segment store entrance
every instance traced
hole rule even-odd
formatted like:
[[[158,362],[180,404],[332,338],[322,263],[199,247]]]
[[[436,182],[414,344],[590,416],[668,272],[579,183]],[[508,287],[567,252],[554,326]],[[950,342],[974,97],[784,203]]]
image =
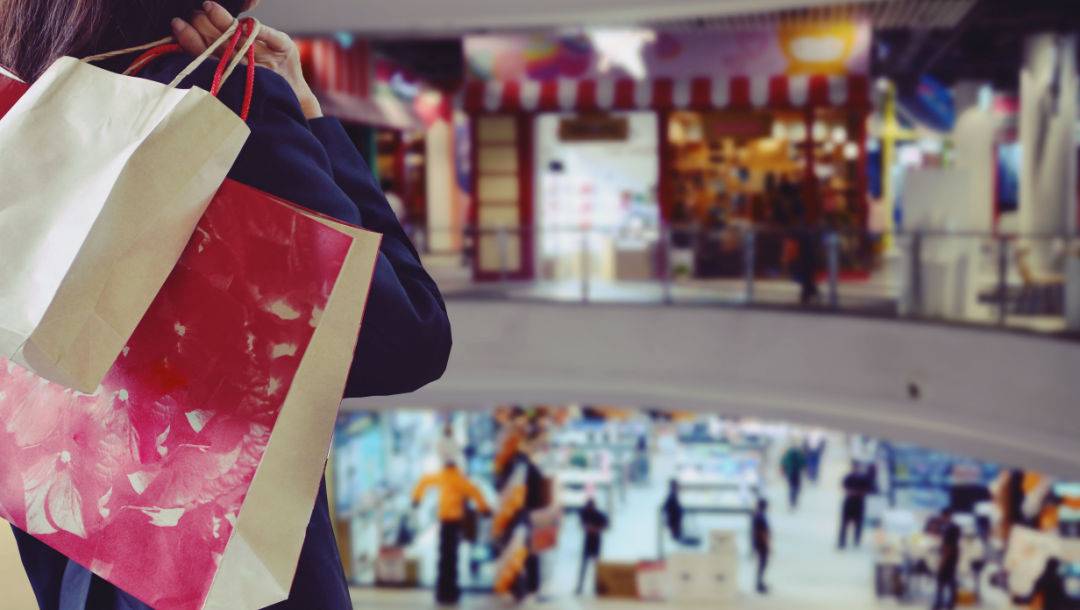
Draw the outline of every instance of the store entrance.
[[[850,270],[861,264],[859,234],[866,221],[859,175],[861,115],[821,108],[808,111],[784,110],[736,110],[705,112],[682,111],[671,113],[667,126],[667,154],[665,158],[665,192],[672,206],[670,221],[675,229],[673,260],[683,261],[684,273],[699,278],[736,277],[744,275],[747,255],[752,245],[754,272],[763,278],[788,275],[797,236],[808,231],[818,234],[825,230],[841,231],[841,266]],[[746,241],[752,231],[755,238],[749,245]]]
[[[651,111],[604,114],[542,114],[535,119],[537,195],[536,224],[539,234],[537,244],[538,277],[550,280],[576,280],[584,277],[601,281],[649,280],[656,277],[660,214],[657,196],[658,168],[658,138],[657,115]]]

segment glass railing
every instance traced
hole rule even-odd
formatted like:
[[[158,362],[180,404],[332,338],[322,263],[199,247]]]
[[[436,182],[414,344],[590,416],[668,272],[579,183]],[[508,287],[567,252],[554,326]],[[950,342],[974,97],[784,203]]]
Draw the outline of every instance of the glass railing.
[[[1080,235],[1007,235],[953,232],[918,231],[890,234],[818,229],[778,229],[745,225],[718,227],[667,225],[656,228],[566,227],[441,230],[409,230],[428,267],[447,297],[519,299],[588,303],[751,306],[989,325],[1076,337],[1080,332]]]

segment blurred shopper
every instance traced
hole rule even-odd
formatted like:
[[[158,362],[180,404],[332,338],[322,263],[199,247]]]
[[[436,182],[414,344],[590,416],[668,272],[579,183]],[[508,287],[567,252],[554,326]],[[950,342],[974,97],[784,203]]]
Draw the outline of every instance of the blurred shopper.
[[[635,447],[634,470],[634,475],[633,482],[638,483],[646,483],[649,477],[650,467],[649,444],[647,434],[643,432],[638,436]]]
[[[764,499],[759,499],[752,520],[751,532],[753,549],[758,559],[756,586],[758,593],[764,594],[769,591],[764,581],[764,577],[770,555],[772,539],[771,531],[767,516],[768,502]]]
[[[463,470],[467,471],[469,464],[465,459],[465,453],[461,448],[455,437],[452,422],[449,420],[444,423],[443,432],[436,443],[436,453],[441,463],[452,462],[456,464],[461,464]]]
[[[671,479],[669,486],[669,492],[662,506],[662,510],[665,516],[667,526],[671,536],[677,543],[683,543],[684,538],[683,529],[683,524],[684,510],[679,497],[679,485],[677,480]]]
[[[318,101],[303,78],[298,48],[286,34],[264,26],[255,45],[256,70],[251,111],[247,122],[252,132],[227,176],[327,216],[381,233],[383,237],[355,357],[350,370],[345,396],[357,397],[408,393],[442,376],[451,346],[449,322],[437,286],[428,276],[359,152],[337,120],[323,117]],[[233,22],[233,13],[253,8],[258,0],[222,0],[223,5],[192,0],[159,0],[135,3],[100,0],[7,0],[0,3],[0,63],[30,83],[60,56],[78,57],[140,45],[173,33],[184,53],[164,54],[144,66],[139,77],[167,84]],[[61,598],[65,609],[118,610],[146,610],[146,606],[30,536],[15,532],[32,587],[43,608],[56,608]],[[276,610],[345,610],[353,608],[331,522],[324,483],[318,493],[288,600],[272,607]],[[245,90],[244,78],[226,80],[218,98],[236,112],[241,107]],[[211,89],[217,59],[202,64],[180,86]],[[134,54],[102,62],[101,68],[119,72],[130,67]]]
[[[842,482],[844,497],[842,504],[840,529],[838,546],[841,550],[846,548],[849,527],[854,530],[854,545],[858,548],[861,544],[862,533],[865,517],[866,498],[872,490],[868,472],[857,463],[853,463],[850,471],[845,477]]]
[[[458,582],[458,566],[459,550],[468,514],[468,504],[470,500],[480,514],[489,514],[489,508],[482,494],[457,467],[454,462],[447,462],[441,472],[424,476],[418,483],[413,493],[413,507],[417,507],[429,489],[435,486],[439,491],[439,503],[438,516],[440,523],[440,534],[436,601],[441,604],[456,604],[460,598],[460,590]]]
[[[794,225],[793,237],[797,251],[792,269],[792,277],[800,286],[800,303],[807,306],[819,297],[816,277],[818,268],[820,235],[811,222],[799,189],[795,183],[785,178],[779,188],[783,211],[779,213],[780,217]]]
[[[941,542],[939,560],[936,578],[936,591],[934,601],[933,610],[952,610],[956,607],[957,595],[957,580],[959,567],[961,531],[959,527],[953,520],[953,512],[948,508],[941,513]]]
[[[1071,603],[1061,571],[1061,561],[1056,558],[1050,558],[1046,563],[1043,572],[1034,584],[1031,594],[1025,602],[1033,604],[1033,607],[1043,610],[1071,610],[1076,607]]]
[[[553,493],[551,486],[534,460],[536,432],[524,448],[522,455],[526,468],[525,482],[526,490],[525,506],[527,515],[531,515],[546,508],[551,504]],[[540,594],[543,579],[539,554],[540,550],[535,548],[530,545],[529,554],[525,564],[525,594],[535,596]]]
[[[818,482],[821,464],[824,457],[827,441],[824,434],[819,431],[814,431],[808,437],[805,442],[804,447],[806,458],[806,472],[808,480],[815,484]]]
[[[683,249],[687,249],[692,247],[694,239],[693,229],[694,219],[689,208],[685,201],[679,199],[676,203],[673,209],[670,221],[672,229],[671,238],[671,243],[674,248]]]
[[[791,443],[783,455],[780,462],[780,468],[788,487],[790,509],[797,509],[801,488],[803,475],[806,465],[806,459],[802,447],[797,443]]]
[[[583,552],[578,583],[576,589],[576,594],[581,595],[583,591],[586,574],[589,564],[598,562],[601,554],[603,532],[609,527],[609,517],[597,508],[594,499],[590,496],[579,514],[584,534]]]

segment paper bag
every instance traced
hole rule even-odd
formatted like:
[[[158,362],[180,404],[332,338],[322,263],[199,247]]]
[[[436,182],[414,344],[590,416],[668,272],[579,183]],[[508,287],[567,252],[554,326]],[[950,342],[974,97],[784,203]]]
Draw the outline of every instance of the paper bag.
[[[1030,593],[1036,581],[1045,569],[1046,563],[1050,558],[1060,556],[1061,539],[1056,532],[1046,532],[1019,525],[1015,525],[1011,528],[1004,560],[1004,565],[1008,578],[1008,590],[1015,595],[1026,595]]]
[[[173,267],[209,201],[230,168],[249,134],[246,123],[208,92],[198,88],[186,89],[109,72],[72,57],[58,59],[0,119],[0,343],[0,357],[7,357],[44,378],[84,392],[94,392]],[[232,35],[235,25],[217,44]]]
[[[351,362],[378,249],[379,236],[319,217],[231,180],[223,183],[172,273],[95,395],[81,394],[46,381],[10,361],[0,363],[0,516],[158,610],[257,609],[287,599],[329,448],[335,417]]]

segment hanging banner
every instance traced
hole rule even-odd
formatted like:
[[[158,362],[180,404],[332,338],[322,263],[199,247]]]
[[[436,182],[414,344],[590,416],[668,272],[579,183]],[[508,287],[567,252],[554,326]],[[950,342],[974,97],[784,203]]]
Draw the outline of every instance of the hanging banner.
[[[869,72],[870,23],[861,21],[785,23],[777,26],[735,31],[664,32],[635,29],[589,31],[579,35],[478,35],[465,38],[465,53],[469,79],[487,81],[545,81],[563,79],[628,78],[638,79],[687,78],[747,75],[788,76],[819,75],[865,75]]]

